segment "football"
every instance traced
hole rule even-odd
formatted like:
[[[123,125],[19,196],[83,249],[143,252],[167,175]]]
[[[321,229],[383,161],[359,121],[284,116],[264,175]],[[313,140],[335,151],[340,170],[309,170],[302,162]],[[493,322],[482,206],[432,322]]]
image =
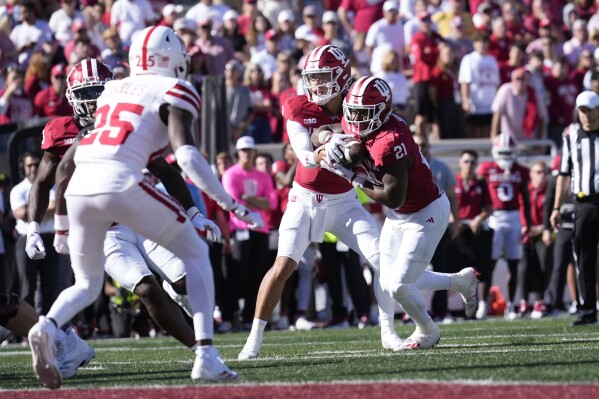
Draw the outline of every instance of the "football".
[[[338,146],[342,151],[344,155],[340,163],[344,166],[350,169],[354,169],[361,165],[362,161],[363,161],[365,149],[362,143],[358,139],[354,138],[348,138],[343,141],[349,145],[346,147]]]

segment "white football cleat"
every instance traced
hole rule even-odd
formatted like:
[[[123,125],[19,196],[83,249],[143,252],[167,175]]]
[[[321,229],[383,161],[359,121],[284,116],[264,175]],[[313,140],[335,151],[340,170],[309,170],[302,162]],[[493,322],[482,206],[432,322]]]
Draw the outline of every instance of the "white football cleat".
[[[238,360],[250,360],[259,358],[259,354],[263,338],[262,333],[257,336],[250,334],[247,339],[246,343],[244,347],[238,356]]]
[[[440,340],[440,330],[435,324],[434,329],[428,333],[424,333],[420,331],[418,327],[416,329],[414,333],[403,342],[399,349],[400,350],[423,349],[429,349],[434,347]]]
[[[42,315],[39,320],[30,330],[28,335],[28,339],[31,349],[33,361],[33,367],[35,375],[42,384],[51,389],[58,389],[61,385],[61,376],[56,358],[56,350],[54,342],[54,336],[56,332],[56,326]]]
[[[76,376],[78,368],[85,366],[95,357],[96,353],[94,349],[89,346],[86,342],[79,337],[72,327],[67,329],[62,338],[56,340],[56,357],[62,379],[68,379]]]
[[[201,346],[195,351],[196,356],[193,368],[192,369],[191,378],[194,380],[217,381],[233,381],[239,379],[239,374],[229,369],[222,360],[218,351],[214,346],[210,345],[211,346]]]
[[[452,289],[459,293],[465,305],[465,313],[467,317],[472,318],[476,313],[478,301],[478,285],[480,273],[473,267],[463,268],[460,272],[453,274]]]
[[[508,301],[506,308],[504,312],[504,318],[507,320],[511,321],[516,320],[518,316],[515,310],[515,307],[513,303],[509,302]]]
[[[482,300],[478,302],[478,308],[476,314],[476,319],[479,320],[486,320],[487,316],[487,302]]]
[[[304,317],[300,317],[296,319],[295,324],[295,329],[298,330],[311,330],[315,328],[315,323],[312,322],[308,320]]]
[[[381,340],[383,348],[395,351],[399,351],[401,346],[404,342],[401,338],[396,332],[392,331],[381,333]]]

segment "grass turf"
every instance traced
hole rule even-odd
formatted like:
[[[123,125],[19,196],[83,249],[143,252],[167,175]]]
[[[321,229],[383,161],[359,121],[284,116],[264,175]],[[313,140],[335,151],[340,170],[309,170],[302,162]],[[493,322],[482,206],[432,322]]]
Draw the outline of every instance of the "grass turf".
[[[259,361],[237,361],[237,355],[245,342],[248,333],[236,333],[216,336],[215,341],[225,362],[242,376],[240,383],[286,383],[328,381],[357,381],[422,380],[441,381],[474,380],[500,382],[599,383],[599,328],[595,326],[570,328],[571,316],[538,320],[523,319],[511,322],[495,319],[483,322],[462,322],[441,326],[442,332],[440,344],[432,350],[412,351],[394,353],[381,348],[378,328],[292,332],[267,332]],[[96,359],[80,370],[77,377],[63,383],[63,387],[89,387],[178,385],[191,383],[190,374],[194,355],[172,338],[147,338],[138,340],[98,340],[89,342],[97,351]],[[32,373],[30,350],[19,345],[10,345],[0,349],[0,389],[40,388]],[[414,325],[397,327],[401,336],[406,337],[413,331]]]

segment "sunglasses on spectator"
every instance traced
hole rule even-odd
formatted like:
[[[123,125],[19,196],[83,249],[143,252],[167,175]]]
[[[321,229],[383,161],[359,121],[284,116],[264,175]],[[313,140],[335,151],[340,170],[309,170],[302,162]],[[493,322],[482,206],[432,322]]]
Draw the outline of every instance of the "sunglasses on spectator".
[[[315,15],[309,14],[308,15],[304,15],[304,17],[309,18],[315,18]]]
[[[467,164],[476,164],[477,162],[476,160],[472,159],[466,159],[461,161],[464,163]]]

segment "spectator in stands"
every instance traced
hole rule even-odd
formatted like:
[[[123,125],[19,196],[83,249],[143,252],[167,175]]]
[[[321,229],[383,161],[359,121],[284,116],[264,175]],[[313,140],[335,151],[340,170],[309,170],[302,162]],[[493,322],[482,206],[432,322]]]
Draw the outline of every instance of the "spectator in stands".
[[[256,142],[261,144],[272,142],[273,133],[270,123],[270,116],[276,107],[272,94],[267,86],[261,66],[257,64],[250,64],[245,71],[244,81],[244,85],[249,88],[251,101],[252,112],[254,116],[247,130],[247,135],[251,136]]]
[[[508,60],[499,64],[499,69],[501,84],[507,83],[511,81],[511,75],[512,71],[523,66],[524,66],[525,55],[526,55],[522,48],[519,44],[512,44],[509,51],[509,55]]]
[[[249,46],[250,52],[250,56],[262,50],[265,46],[265,39],[264,35],[271,27],[270,23],[263,14],[257,13],[245,36]]]
[[[237,309],[238,298],[243,297],[245,301],[242,313],[242,322],[245,328],[251,327],[259,285],[270,265],[268,264],[269,254],[268,250],[269,230],[267,225],[257,230],[248,230],[247,224],[236,217],[231,212],[229,225],[232,232],[233,246],[232,252],[233,264],[227,265],[229,280],[228,305],[223,311],[223,325],[226,321],[233,322],[233,314]],[[222,180],[223,187],[236,201],[261,214],[263,220],[267,220],[268,213],[276,208],[277,198],[270,175],[257,171],[254,165],[254,160],[256,153],[256,145],[252,137],[244,136],[237,140],[236,146],[238,162],[224,172]]]
[[[217,31],[222,27],[223,23],[224,14],[232,8],[222,2],[216,4],[211,0],[201,0],[196,4],[190,8],[185,15],[185,18],[195,21],[200,21],[209,18],[211,19],[213,28]]]
[[[316,36],[321,39],[325,35],[321,27],[321,23],[322,19],[320,10],[312,3],[304,8],[302,15],[303,24],[298,27],[298,29],[302,28],[307,30],[311,34]]]
[[[85,24],[85,19],[82,13],[77,8],[77,0],[60,0],[60,8],[52,13],[49,22],[49,26],[56,38],[62,45],[66,45],[72,38],[71,26],[77,21]]]
[[[242,85],[243,67],[238,60],[230,60],[225,67],[225,77],[227,101],[227,109],[229,117],[230,136],[232,142],[236,142],[241,136],[244,136],[253,119],[254,115],[252,111],[252,103],[250,91],[247,87]]]
[[[462,267],[476,267],[481,274],[481,281],[491,281],[492,260],[491,255],[493,232],[488,225],[488,218],[492,212],[491,199],[486,181],[477,177],[475,173],[478,161],[478,154],[475,150],[462,150],[459,161],[459,172],[456,176],[456,185],[454,190],[458,207],[458,213],[461,225],[458,235],[450,243],[448,250],[449,258]],[[486,312],[481,312],[479,319],[486,319]]]
[[[24,91],[24,81],[22,72],[17,66],[10,66],[5,69],[5,88],[0,90],[0,124],[23,122],[29,120],[34,114],[32,102]]]
[[[420,31],[420,21],[419,16],[421,12],[427,11],[427,4],[426,0],[416,0],[414,3],[414,11],[409,18],[405,21],[403,21],[404,27],[404,40],[406,44],[406,50],[409,50],[409,45],[411,44],[413,35]],[[400,2],[400,8],[406,3],[404,2]]]
[[[265,46],[262,50],[255,52],[251,58],[250,63],[260,65],[264,74],[264,80],[269,81],[271,78],[277,67],[276,62],[276,58],[278,50],[278,43],[279,37],[277,31],[273,29],[269,29],[264,35],[265,41]]]
[[[67,72],[65,64],[57,64],[51,70],[51,85],[45,89],[41,90],[35,97],[34,102],[34,112],[41,117],[52,117],[69,116],[73,114],[73,110],[66,97],[66,90],[67,86],[66,82]]]
[[[128,62],[128,52],[123,45],[116,29],[111,27],[105,30],[102,36],[105,46],[105,50],[101,54],[102,61],[111,69],[112,69],[121,62]]]
[[[383,6],[383,18],[373,23],[368,30],[365,41],[366,49],[371,59],[370,70],[373,75],[380,71],[382,59],[389,50],[395,51],[399,56],[399,61],[403,70],[403,59],[405,52],[405,46],[403,24],[399,19],[398,8],[398,3],[394,0],[386,0]]]
[[[457,16],[452,19],[451,25],[452,29],[450,35],[446,39],[452,46],[456,54],[456,59],[461,60],[465,55],[470,53],[474,50],[473,45],[471,38],[467,37],[465,34],[464,28],[465,26],[463,18],[461,16]]]
[[[525,234],[523,244],[524,254],[521,259],[519,267],[518,285],[522,296],[519,308],[519,312],[521,316],[528,312],[528,302],[530,293],[536,294],[530,317],[536,319],[543,317],[546,310],[544,303],[544,293],[550,278],[552,267],[552,248],[543,243],[542,236],[544,228],[543,217],[543,207],[545,202],[548,178],[548,172],[546,164],[542,161],[536,161],[530,169],[530,180],[528,184],[528,188],[530,195],[530,212],[532,224],[526,236]],[[521,208],[521,223],[525,227],[526,221],[524,213]]]
[[[491,29],[492,12],[493,10],[489,3],[485,2],[481,2],[476,8],[476,12],[472,18],[475,28],[479,31],[489,32]]]
[[[223,37],[219,36],[213,36],[212,31],[213,23],[211,18],[205,18],[199,21],[197,31],[198,37],[195,43],[197,47],[205,57],[206,69],[208,75],[223,75],[226,63],[235,57],[235,52],[230,41]]]
[[[324,32],[324,37],[320,40],[319,45],[330,44],[339,48],[351,58],[353,51],[351,41],[345,34],[341,36],[340,30],[340,26],[338,17],[335,11],[328,10],[323,13],[322,20],[322,28]],[[403,31],[401,33],[403,37]]]
[[[19,63],[26,66],[30,56],[34,50],[39,49],[45,33],[52,33],[47,22],[37,18],[35,12],[36,6],[34,0],[24,0],[20,3],[19,12],[19,24],[15,26],[10,34],[10,38],[14,44],[17,50]]]
[[[224,14],[223,19],[223,37],[227,38],[230,41],[235,53],[235,56],[239,61],[244,62],[248,60],[250,56],[248,44],[245,36],[240,33],[238,21],[239,15],[235,10],[231,9]]]
[[[499,64],[506,62],[509,58],[509,52],[512,41],[508,38],[504,20],[501,18],[495,18],[492,22],[492,31],[489,37],[489,45],[487,53],[495,58]]]
[[[595,64],[594,65],[595,59],[594,61],[593,52],[586,49],[581,52],[579,60],[575,67],[572,69],[568,75],[569,79],[573,82],[576,87],[577,92],[583,91],[584,81],[584,77],[586,73],[594,68]]]
[[[579,19],[574,22],[572,29],[573,37],[564,43],[563,50],[565,56],[571,66],[575,66],[578,62],[580,55],[583,50],[589,50],[591,54],[595,51],[595,47],[592,43],[588,42],[588,38],[587,25],[586,21]]]
[[[282,11],[278,14],[277,21],[277,32],[279,33],[280,39],[278,45],[279,51],[291,51],[295,49],[295,17],[293,11],[288,9]]]
[[[0,70],[4,70],[8,64],[17,62],[17,50],[14,44],[10,38],[10,34],[12,30],[12,20],[9,15],[5,15],[0,17]]]
[[[516,43],[519,43],[523,41],[531,41],[527,39],[530,34],[528,30],[524,26],[522,22],[522,14],[518,7],[518,2],[505,1],[501,7],[501,15],[505,22],[507,32],[512,41]]]
[[[142,30],[146,27],[152,25],[155,21],[155,15],[149,0],[116,0],[112,5],[110,12],[110,26],[117,30],[122,41],[127,45],[131,43],[131,38],[134,33]]]
[[[86,25],[79,21],[75,21],[71,27],[73,34],[73,39],[68,42],[64,47],[64,54],[67,61],[72,65],[74,65],[82,59],[89,57],[94,58],[100,58],[100,51],[98,47],[92,44]],[[72,54],[77,51],[75,55]]]
[[[543,38],[552,38],[556,39],[553,30],[553,26],[550,20],[544,18],[539,24],[539,29],[538,31],[539,37],[535,39],[528,44],[526,48],[526,53],[529,54],[533,53],[535,51],[542,51],[543,45]],[[556,55],[558,56],[563,55],[563,46],[557,44],[556,49]]]
[[[101,3],[97,3],[95,4],[86,6],[83,10],[84,17],[87,21],[88,30],[89,36],[93,44],[101,50],[105,50],[105,47],[102,36],[105,30],[109,27],[107,23],[106,25],[103,20],[103,16],[106,8],[105,4]]]
[[[542,99],[537,98],[535,91],[530,85],[530,73],[524,68],[519,68],[512,72],[512,81],[501,86],[497,93],[492,105],[493,115],[491,131],[491,138],[495,138],[500,133],[507,134],[513,137],[517,140],[540,138],[547,120],[547,111]]]
[[[479,31],[474,40],[474,51],[464,57],[461,61],[458,80],[460,84],[462,106],[466,119],[466,138],[486,138],[490,136],[492,117],[493,112],[491,106],[496,95],[500,80],[498,64],[494,57],[488,54],[489,38],[488,34]]]
[[[561,147],[562,135],[565,128],[572,123],[574,112],[576,96],[579,92],[571,79],[567,75],[568,64],[564,58],[558,58],[551,69],[551,74],[545,77],[544,83],[549,99],[548,112],[549,118],[548,133],[548,137],[555,141],[558,147]]]
[[[59,279],[59,273],[60,269],[58,255],[53,248],[54,230],[53,226],[54,204],[54,192],[51,193],[50,202],[44,220],[40,226],[40,234],[46,249],[46,255],[43,259],[35,260],[29,259],[25,250],[28,226],[27,207],[29,194],[33,181],[37,175],[40,157],[36,154],[26,152],[20,156],[19,161],[20,168],[24,175],[24,179],[18,184],[14,186],[10,193],[10,202],[12,211],[17,223],[15,229],[19,235],[15,245],[15,256],[20,283],[20,289],[19,296],[34,307],[38,308],[40,314],[46,314],[60,292]],[[39,276],[40,281],[41,295],[41,306],[36,306],[35,295]]]
[[[432,21],[436,24],[438,33],[445,38],[449,37],[452,31],[451,24],[454,17],[459,16],[463,19],[465,26],[465,33],[468,38],[473,38],[476,31],[470,13],[464,10],[464,0],[448,0],[447,11],[441,11],[433,14]]]
[[[591,72],[590,79],[590,86],[589,90],[591,90],[599,94],[599,71],[596,70]]]
[[[365,37],[371,25],[383,17],[383,1],[346,0],[342,0],[338,10],[339,19],[345,31],[349,33],[351,37],[355,40],[357,36]],[[350,12],[354,12],[353,23],[350,23],[349,15]]]
[[[42,44],[42,50],[48,66],[56,65],[62,63],[67,63],[63,46],[55,39],[53,34],[49,33],[45,35]]]
[[[437,62],[439,52],[438,45],[445,40],[437,33],[432,29],[431,15],[427,12],[422,12],[417,16],[420,20],[420,31],[413,36],[410,46],[410,52],[414,59],[413,70],[413,81],[415,93],[415,120],[416,134],[421,135],[426,134],[426,124],[432,120],[432,105],[429,90],[432,70]]]
[[[408,82],[402,70],[402,65],[399,54],[393,50],[389,50],[383,57],[381,61],[381,70],[377,73],[373,73],[373,76],[381,78],[387,82],[392,91],[393,112],[405,118],[411,114],[407,108],[410,95],[409,86]]]
[[[215,173],[220,180],[222,180],[222,176],[226,170],[233,166],[233,159],[230,153],[226,152],[219,152],[215,157],[215,165],[216,171]]]
[[[156,25],[163,26],[167,26],[172,28],[175,20],[181,16],[183,9],[183,5],[177,5],[169,3],[164,6],[162,10],[162,20]]]
[[[243,35],[247,35],[251,25],[252,25],[258,12],[257,4],[257,0],[244,0],[243,4],[242,13],[238,18],[239,28],[239,33]]]
[[[26,94],[32,101],[39,92],[49,86],[50,82],[48,71],[49,67],[45,61],[43,51],[35,51],[32,55],[29,64],[25,73],[25,84],[24,89]]]
[[[456,61],[454,51],[451,45],[447,43],[440,43],[439,48],[440,53],[438,61],[432,72],[432,77],[430,85],[430,94],[434,110],[434,115],[433,136],[438,139],[459,138],[463,137],[463,131],[464,127],[462,119],[462,112],[460,103],[456,102],[456,95],[459,99],[460,94],[456,77],[457,72]]]
[[[191,51],[194,46],[197,39],[196,29],[197,31],[197,24],[193,21],[182,17],[177,19],[174,23],[173,28],[179,37],[181,37],[187,49]]]
[[[550,73],[551,69],[544,66],[544,62],[543,53],[535,51],[529,56],[527,65],[525,67],[530,74],[530,85],[535,91],[536,97],[542,99],[547,105],[549,96],[546,90],[544,83],[545,75]],[[510,76],[510,83],[511,81],[511,74]],[[552,66],[553,61],[551,63]]]

